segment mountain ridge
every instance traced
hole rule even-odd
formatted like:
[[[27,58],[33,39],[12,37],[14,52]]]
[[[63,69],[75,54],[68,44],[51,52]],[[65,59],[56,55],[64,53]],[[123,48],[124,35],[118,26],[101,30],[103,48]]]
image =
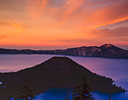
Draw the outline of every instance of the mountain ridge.
[[[0,48],[0,54],[49,54],[64,55],[79,56],[94,57],[98,57],[113,58],[123,58],[128,59],[128,50],[125,50],[115,46],[111,44],[105,44],[98,47],[99,46],[86,46],[71,48],[64,49],[48,50],[37,50],[25,49],[21,50],[13,49],[6,49]]]

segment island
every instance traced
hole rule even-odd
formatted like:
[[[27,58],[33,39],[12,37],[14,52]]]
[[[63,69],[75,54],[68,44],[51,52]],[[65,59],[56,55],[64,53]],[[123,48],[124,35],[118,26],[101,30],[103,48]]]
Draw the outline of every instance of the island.
[[[38,94],[42,93],[51,88],[73,88],[78,84],[80,83],[82,78],[85,77],[87,78],[87,81],[93,91],[98,91],[108,93],[114,93],[119,92],[126,91],[126,90],[113,84],[114,81],[110,78],[104,77],[106,76],[101,76],[94,73],[82,66],[77,63],[71,59],[67,57],[53,57],[48,60],[42,63],[37,65],[30,68],[29,68],[15,72],[4,73],[0,73],[0,82],[3,84],[0,84],[0,98],[6,100],[6,99],[8,100],[12,97],[17,98],[19,97],[21,91],[24,84],[24,80],[27,80],[30,86],[34,93],[34,94]]]

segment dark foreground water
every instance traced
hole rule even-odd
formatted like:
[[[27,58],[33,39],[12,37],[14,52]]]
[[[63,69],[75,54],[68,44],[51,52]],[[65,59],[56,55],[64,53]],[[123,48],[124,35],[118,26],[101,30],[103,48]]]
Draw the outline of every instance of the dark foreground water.
[[[121,86],[127,90],[128,90],[128,59],[111,59],[105,58],[87,57],[81,57],[67,56],[69,57],[78,63],[82,65],[91,71],[100,75],[106,76],[112,78],[115,82],[117,85]],[[37,64],[41,63],[50,58],[56,55],[4,55],[0,54],[0,72],[4,72],[17,71],[26,68],[31,67]],[[64,100],[64,99],[68,92],[68,94],[71,99],[72,95],[71,93],[73,89],[66,89],[68,88],[53,89],[55,88],[48,90],[43,94],[37,95],[34,100]],[[96,91],[92,93],[92,94],[95,99],[96,100],[108,100],[110,94],[102,93]],[[128,100],[128,92],[123,93],[122,91],[121,93],[117,93],[112,95],[112,100]]]

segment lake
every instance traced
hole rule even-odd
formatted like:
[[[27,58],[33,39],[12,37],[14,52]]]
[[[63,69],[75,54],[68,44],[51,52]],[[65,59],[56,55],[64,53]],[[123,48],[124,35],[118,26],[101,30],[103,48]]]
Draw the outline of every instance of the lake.
[[[121,86],[127,90],[128,90],[128,59],[114,59],[108,58],[90,57],[82,57],[76,56],[78,57],[72,56],[67,56],[78,63],[91,71],[100,75],[112,78],[115,82],[116,85]],[[4,54],[6,55],[0,54],[0,72],[15,72],[19,70],[34,66],[35,65],[39,64],[45,61],[54,56],[61,56],[59,55],[18,55]],[[71,99],[72,95],[72,90],[74,89],[63,88],[57,89],[55,88],[47,90],[43,95],[43,93],[34,97],[36,98],[33,100],[64,100],[65,96],[66,96],[68,92],[68,94]],[[92,94],[95,99],[96,100],[108,100],[110,94],[103,93],[95,91]],[[112,100],[128,100],[128,92],[121,92],[112,95]]]

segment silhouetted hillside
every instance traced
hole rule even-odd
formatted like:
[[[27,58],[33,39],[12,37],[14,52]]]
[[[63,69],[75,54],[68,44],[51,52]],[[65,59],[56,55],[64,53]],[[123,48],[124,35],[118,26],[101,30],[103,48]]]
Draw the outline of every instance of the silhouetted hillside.
[[[44,92],[48,89],[53,88],[62,88],[66,87],[73,88],[78,84],[79,84],[81,80],[85,75],[87,79],[89,84],[93,90],[95,90],[103,92],[114,92],[125,91],[122,89],[112,85],[113,82],[112,79],[103,77],[95,74],[96,73],[93,73],[87,69],[80,65],[70,59],[66,57],[54,57],[40,64],[33,67],[22,70],[17,72],[11,73],[0,73],[0,81],[3,82],[2,86],[0,89],[0,98],[6,97],[7,100],[10,97],[18,97],[19,95],[25,79],[29,82],[30,86],[33,90],[35,94],[38,94]],[[5,100],[5,98],[3,99]]]
[[[115,46],[111,44],[105,44],[99,47],[95,46],[91,46],[87,47],[86,46],[74,48],[70,48],[62,50],[31,50],[27,49],[23,50],[9,49],[2,49],[1,47],[0,51],[0,54],[51,54],[64,55],[68,55],[79,56],[83,56],[96,57],[100,57],[115,58],[126,58],[127,60],[128,56],[128,50],[124,50]]]

